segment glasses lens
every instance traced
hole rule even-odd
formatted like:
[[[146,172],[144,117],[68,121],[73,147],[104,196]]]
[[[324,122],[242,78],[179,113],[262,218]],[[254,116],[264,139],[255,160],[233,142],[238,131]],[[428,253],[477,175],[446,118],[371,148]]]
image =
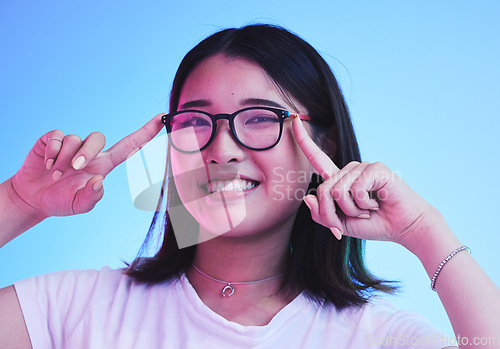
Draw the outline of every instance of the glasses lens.
[[[237,114],[234,120],[234,125],[236,134],[240,141],[246,146],[251,148],[262,149],[270,147],[276,143],[280,134],[280,121],[278,116],[274,112],[264,109],[250,109]]]
[[[198,150],[205,146],[209,140],[212,132],[212,120],[206,114],[195,112],[183,112],[174,116],[171,120],[171,134],[170,132],[171,141],[176,148],[180,150],[189,152]]]

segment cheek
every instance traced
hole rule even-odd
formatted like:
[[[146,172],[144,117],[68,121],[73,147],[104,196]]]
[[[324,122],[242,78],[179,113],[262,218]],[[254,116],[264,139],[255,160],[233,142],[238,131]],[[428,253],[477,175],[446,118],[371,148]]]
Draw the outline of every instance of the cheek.
[[[309,185],[312,173],[308,170],[303,168],[294,168],[276,167],[274,170],[273,184],[273,188],[275,193],[286,193],[287,196],[292,196],[293,198],[297,198],[297,200],[302,200],[303,196]]]
[[[199,185],[204,179],[206,183],[206,170],[200,153],[186,154],[171,150],[171,164],[174,182],[181,200],[185,203],[198,199],[202,194]]]
[[[203,159],[200,152],[192,153],[188,154],[179,152],[174,149],[171,149],[171,161],[172,171],[175,177],[182,174],[198,173],[199,172],[205,173],[205,167]]]
[[[312,166],[293,139],[284,138],[283,148],[276,149],[278,154],[268,161],[272,166],[267,172],[272,174],[270,183],[273,200],[302,201],[303,197],[308,194],[307,191],[313,171]]]
[[[283,148],[281,152],[283,158],[287,163],[290,168],[298,172],[302,176],[306,172],[310,174],[314,171],[312,165],[307,158],[294,138],[291,128],[284,132],[282,142],[283,140]],[[309,127],[307,127],[308,133],[310,133]]]

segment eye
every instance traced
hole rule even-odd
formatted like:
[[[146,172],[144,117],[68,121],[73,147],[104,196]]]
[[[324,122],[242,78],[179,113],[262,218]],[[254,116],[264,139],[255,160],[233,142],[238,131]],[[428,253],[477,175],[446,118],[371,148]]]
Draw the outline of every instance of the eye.
[[[171,120],[171,124],[173,129],[180,129],[189,127],[200,128],[207,127],[211,127],[211,122],[207,117],[203,115],[183,114],[179,114]]]
[[[258,114],[250,117],[246,120],[245,121],[244,125],[261,125],[278,123],[279,121],[276,115],[262,114]]]

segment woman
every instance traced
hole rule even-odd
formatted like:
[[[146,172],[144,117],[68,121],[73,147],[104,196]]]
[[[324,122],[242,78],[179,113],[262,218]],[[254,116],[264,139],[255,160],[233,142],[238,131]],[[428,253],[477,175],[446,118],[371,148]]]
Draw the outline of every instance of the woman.
[[[497,335],[499,326],[500,292],[455,237],[439,213],[381,164],[360,163],[357,145],[345,103],[330,68],[311,46],[282,28],[260,25],[222,31],[204,40],[184,57],[174,80],[169,115],[158,115],[141,129],[102,153],[105,137],[95,132],[83,141],[56,129],[42,136],[28,156],[19,173],[1,185],[1,245],[49,216],[89,212],[103,195],[102,180],[111,170],[155,136],[165,123],[170,136],[168,171],[164,185],[167,190],[163,245],[153,258],[137,258],[125,271],[108,270],[59,273],[25,280],[0,291],[0,343],[5,347],[50,347],[231,347],[363,348],[368,347],[444,347],[439,332],[418,315],[395,310],[389,303],[371,301],[375,291],[391,292],[394,286],[371,275],[362,264],[363,239],[388,240],[403,245],[420,259],[447,311],[457,336],[470,339]],[[196,230],[183,228],[187,219],[194,219]],[[162,218],[157,212],[150,233]]]

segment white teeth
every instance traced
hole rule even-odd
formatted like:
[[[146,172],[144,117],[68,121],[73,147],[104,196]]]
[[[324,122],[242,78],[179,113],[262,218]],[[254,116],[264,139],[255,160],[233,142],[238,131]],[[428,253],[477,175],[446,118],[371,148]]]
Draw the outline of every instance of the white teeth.
[[[229,191],[238,191],[249,190],[255,187],[256,183],[252,181],[241,179],[236,179],[232,180],[228,180],[224,181],[220,180],[212,180],[209,184],[209,189],[210,193],[214,192]]]
[[[232,190],[234,190],[238,191],[242,190],[242,185],[241,181],[233,181],[232,184],[233,186]]]

